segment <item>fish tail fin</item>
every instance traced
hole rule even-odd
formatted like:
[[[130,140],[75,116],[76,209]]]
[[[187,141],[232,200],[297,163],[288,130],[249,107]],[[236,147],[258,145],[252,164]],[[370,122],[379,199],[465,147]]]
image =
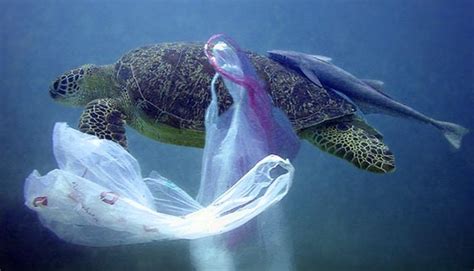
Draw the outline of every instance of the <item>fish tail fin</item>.
[[[461,126],[460,125],[448,122],[440,121],[435,121],[436,125],[442,132],[444,136],[448,141],[454,148],[459,149],[461,145],[463,136],[465,136],[469,131],[468,129]]]

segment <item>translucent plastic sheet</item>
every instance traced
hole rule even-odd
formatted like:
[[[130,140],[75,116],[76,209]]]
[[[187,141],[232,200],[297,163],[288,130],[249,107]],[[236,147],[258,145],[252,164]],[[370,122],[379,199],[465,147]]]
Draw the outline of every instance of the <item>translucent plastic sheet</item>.
[[[232,185],[254,165],[266,156],[272,154],[291,159],[295,157],[299,148],[299,139],[295,134],[286,115],[277,108],[273,107],[271,100],[263,84],[257,76],[254,69],[245,53],[241,50],[235,42],[223,35],[215,35],[206,43],[205,52],[210,62],[218,73],[212,82],[212,100],[206,114],[206,147],[204,151],[201,185],[199,194],[197,198],[200,203],[205,205],[210,203],[227,187]],[[219,117],[215,87],[218,74],[222,76],[226,87],[233,99],[233,105]],[[213,142],[222,142],[217,145]]]
[[[197,200],[202,204],[207,204],[213,201],[218,195],[242,176],[258,161],[269,154],[275,154],[285,158],[293,159],[299,149],[299,140],[295,134],[288,119],[278,108],[273,107],[271,99],[264,84],[258,77],[246,53],[242,51],[234,41],[224,35],[217,35],[210,38],[205,47],[205,51],[210,62],[223,79],[226,87],[232,96],[234,103],[228,111],[217,118],[217,109],[215,104],[209,107],[206,125],[206,132],[212,134],[211,138],[219,138],[224,142],[237,142],[238,148],[233,148],[232,144],[222,144],[227,156],[216,155],[220,150],[212,147],[206,148],[203,171],[203,176]],[[274,206],[255,219],[232,231],[218,236],[191,241],[191,254],[195,270],[291,270],[291,245],[285,237],[284,232],[286,222],[279,206]],[[219,171],[211,170],[219,165]],[[234,115],[239,117],[232,118],[228,115]],[[229,161],[224,157],[232,157]],[[227,172],[233,173],[230,177]],[[215,82],[211,86],[216,87]]]
[[[282,198],[287,192],[291,184],[293,169],[289,163],[274,155],[267,156],[258,163],[233,186],[205,208],[198,203],[182,190],[171,182],[155,173],[150,178],[142,179],[137,161],[118,144],[76,131],[63,123],[57,123],[53,135],[54,149],[59,168],[50,172],[45,176],[40,176],[36,170],[27,179],[25,185],[25,202],[28,207],[37,212],[43,224],[54,232],[61,238],[72,243],[95,246],[103,246],[144,242],[163,239],[191,239],[218,234],[236,228],[251,219]],[[272,169],[280,167],[285,169],[283,174],[273,174]]]

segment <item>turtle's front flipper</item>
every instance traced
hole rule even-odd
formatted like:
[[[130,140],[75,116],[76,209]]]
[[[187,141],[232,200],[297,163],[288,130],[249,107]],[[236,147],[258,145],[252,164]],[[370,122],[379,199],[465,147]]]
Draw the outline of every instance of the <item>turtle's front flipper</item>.
[[[114,99],[96,99],[87,104],[84,111],[81,116],[79,126],[79,131],[89,134],[95,135],[102,139],[108,139],[118,143],[126,148],[127,144],[124,125],[125,123],[125,116],[119,109]]]
[[[316,126],[305,129],[300,132],[300,136],[313,144],[323,150],[348,161],[362,169],[377,173],[385,173],[393,171],[395,167],[394,155],[382,141],[382,135],[358,117],[354,115]]]

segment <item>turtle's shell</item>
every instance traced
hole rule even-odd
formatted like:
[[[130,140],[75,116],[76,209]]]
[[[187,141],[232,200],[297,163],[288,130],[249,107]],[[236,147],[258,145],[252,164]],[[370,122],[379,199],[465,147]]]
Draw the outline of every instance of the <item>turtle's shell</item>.
[[[204,44],[194,43],[165,43],[139,48],[131,51],[124,55],[115,65],[116,74],[118,82],[128,93],[132,103],[143,119],[150,123],[164,123],[177,128],[197,130],[204,130],[204,113],[211,100],[210,85],[215,71],[208,61],[204,53]],[[265,81],[267,90],[270,94],[274,104],[285,112],[296,130],[312,126],[328,120],[351,114],[356,110],[354,106],[332,91],[317,86],[304,77],[263,56],[248,52],[260,78]],[[224,111],[232,104],[232,99],[224,87],[223,83],[219,82],[217,86],[220,113]]]

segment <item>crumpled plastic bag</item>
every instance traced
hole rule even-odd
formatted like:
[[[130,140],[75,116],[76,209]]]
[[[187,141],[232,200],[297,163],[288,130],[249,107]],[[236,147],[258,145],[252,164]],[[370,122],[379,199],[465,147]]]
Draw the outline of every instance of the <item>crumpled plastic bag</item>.
[[[71,243],[94,246],[104,246],[145,242],[164,239],[192,239],[221,233],[236,228],[249,220],[283,197],[290,187],[293,170],[289,163],[274,155],[268,156],[257,164],[241,179],[211,204],[205,208],[173,183],[155,173],[148,178],[142,179],[137,161],[118,144],[76,131],[63,123],[57,123],[54,128],[53,137],[54,151],[59,167],[42,177],[36,170],[27,179],[25,185],[25,204],[31,209],[37,212],[44,226],[50,229],[62,239]],[[271,170],[279,166],[289,171],[277,176],[272,176]]]
[[[211,64],[217,72],[211,84],[212,100],[206,114],[206,142],[204,152],[201,184],[197,198],[200,203],[205,205],[211,202],[228,187],[232,185],[260,160],[271,153],[287,159],[294,159],[299,149],[299,140],[285,114],[279,109],[274,107],[262,81],[258,77],[245,52],[230,38],[222,34],[218,34],[211,37],[205,46],[205,52]],[[218,116],[217,100],[215,86],[220,74],[227,89],[232,96],[233,104],[226,112]]]
[[[233,86],[230,91],[234,98],[234,103],[230,110],[218,116],[217,99],[214,89],[211,103],[206,114],[206,142],[203,159],[203,171],[200,190],[200,195],[208,195],[212,200],[207,203],[201,199],[195,200],[180,188],[155,172],[143,180],[137,160],[116,143],[79,132],[62,123],[56,123],[53,134],[54,154],[59,167],[42,177],[36,170],[26,179],[24,191],[25,204],[37,213],[43,225],[51,230],[62,239],[72,243],[91,246],[106,246],[147,242],[165,239],[193,239],[220,234],[241,226],[280,200],[287,194],[292,182],[294,169],[289,161],[271,153],[261,141],[271,137],[259,136],[276,130],[273,126],[254,126],[262,114],[265,125],[272,121],[272,114],[264,114],[267,107],[271,111],[271,104],[248,104],[246,88]],[[224,64],[238,71],[242,63],[235,58],[229,58]],[[216,184],[230,184],[216,197]],[[253,162],[243,175],[241,165],[249,166],[248,161]],[[251,107],[256,114],[248,114]]]
[[[209,39],[205,47],[205,52],[211,64],[220,75],[234,102],[231,109],[217,118],[216,105],[210,106],[208,114],[212,114],[206,123],[206,133],[212,134],[211,140],[220,138],[233,144],[222,144],[223,151],[211,147],[205,149],[203,173],[206,177],[202,179],[197,199],[203,206],[211,202],[242,176],[260,160],[269,154],[275,154],[281,157],[291,159],[295,157],[299,148],[299,139],[295,134],[288,119],[282,111],[272,105],[272,101],[263,82],[259,78],[246,53],[240,49],[234,41],[223,35],[215,35]],[[274,206],[251,221],[236,229],[220,235],[191,241],[191,259],[196,270],[239,270],[243,269],[280,270],[291,270],[291,243],[287,242],[284,230],[286,223],[280,206]],[[225,114],[237,114],[239,118],[232,118]],[[213,88],[218,86],[215,79],[212,84]],[[205,146],[215,146],[207,142]],[[219,153],[225,153],[222,157]]]

